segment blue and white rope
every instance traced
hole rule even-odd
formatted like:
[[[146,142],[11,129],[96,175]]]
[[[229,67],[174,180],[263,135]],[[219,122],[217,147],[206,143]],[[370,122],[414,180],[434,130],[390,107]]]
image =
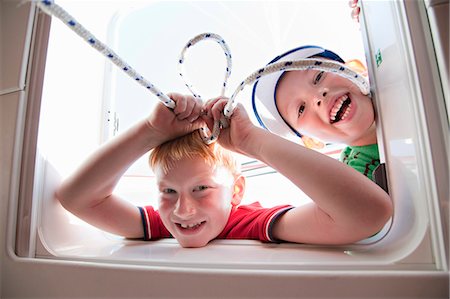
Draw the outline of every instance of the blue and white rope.
[[[200,94],[195,91],[193,86],[190,82],[187,76],[185,76],[185,70],[184,66],[185,58],[186,51],[200,41],[210,39],[216,41],[222,48],[224,52],[226,59],[227,65],[225,73],[221,91],[220,96],[225,96],[225,92],[227,87],[228,80],[231,74],[232,66],[232,61],[231,52],[228,46],[225,41],[220,35],[212,33],[204,33],[196,36],[190,40],[182,50],[179,60],[179,74],[183,79],[187,88],[190,90],[194,97],[201,98]]]
[[[60,20],[82,38],[90,45],[99,52],[103,54],[106,58],[116,65],[123,71],[135,80],[135,81],[143,86],[159,98],[160,101],[170,108],[175,108],[175,102],[137,72],[130,66],[111,49],[98,39],[61,7],[52,0],[40,0],[34,3],[43,11],[48,14],[56,17]]]
[[[334,73],[351,81],[356,85],[364,95],[370,95],[370,87],[368,81],[361,75],[342,64],[329,59],[317,58],[309,58],[305,59],[277,62],[268,65],[254,72],[241,82],[232,95],[224,110],[224,115],[229,118],[232,114],[235,104],[235,100],[238,93],[243,90],[246,85],[249,85],[255,82],[262,77],[273,73],[281,71],[304,70],[312,70],[310,69]]]
[[[220,97],[224,97],[227,88],[228,80],[231,74],[232,66],[232,59],[231,52],[228,46],[223,38],[219,35],[212,33],[204,33],[196,36],[190,40],[188,42],[182,50],[180,55],[179,62],[179,74],[184,81],[186,86],[191,92],[195,98],[201,99],[201,95],[195,91],[194,86],[190,82],[185,74],[185,67],[184,67],[186,51],[194,45],[202,40],[206,40],[210,39],[217,42],[222,48],[224,52],[226,59],[227,65],[221,90]],[[225,128],[228,127],[228,121],[223,115],[219,121],[215,121],[213,127],[212,132],[208,137],[208,131],[209,131],[207,127],[201,128],[202,137],[205,143],[209,144],[216,141],[220,133],[221,128]]]
[[[228,126],[227,118],[231,117],[234,109],[237,95],[244,87],[253,83],[263,76],[271,74],[275,72],[295,70],[306,70],[313,69],[328,72],[332,72],[349,80],[356,84],[362,93],[366,95],[370,94],[370,87],[368,81],[362,76],[340,63],[325,59],[318,59],[305,59],[279,62],[270,64],[254,72],[239,84],[225,106],[222,119],[215,122],[211,136],[203,136],[205,142],[209,144],[215,141],[218,137],[220,133],[220,129]],[[162,92],[155,86],[138,73],[107,46],[99,40],[87,30],[62,8],[56,4],[51,0],[40,0],[34,3],[45,12],[58,18],[65,24],[94,48],[101,53],[131,77],[138,83],[157,96],[160,101],[170,108],[175,108],[175,102]],[[180,55],[179,62],[179,74],[183,79],[186,86],[196,98],[201,99],[201,95],[197,93],[192,85],[184,74],[184,69],[185,55],[186,51],[201,40],[211,39],[216,41],[220,45],[224,51],[227,63],[227,66],[221,92],[221,96],[225,96],[228,80],[231,74],[232,60],[230,49],[222,37],[213,33],[203,33],[190,40],[183,49]]]

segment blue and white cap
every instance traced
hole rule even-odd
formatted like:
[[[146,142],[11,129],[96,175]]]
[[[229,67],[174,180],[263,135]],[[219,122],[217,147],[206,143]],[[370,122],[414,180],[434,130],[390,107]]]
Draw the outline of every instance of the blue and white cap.
[[[302,135],[285,121],[279,112],[275,100],[277,84],[284,71],[279,71],[262,77],[254,84],[252,95],[252,102],[253,110],[258,121],[262,127],[278,135],[298,143],[302,143],[301,139]],[[269,64],[287,61],[300,60],[315,57],[329,59],[342,63],[344,63],[343,59],[333,52],[318,46],[307,45],[296,48],[274,58]]]

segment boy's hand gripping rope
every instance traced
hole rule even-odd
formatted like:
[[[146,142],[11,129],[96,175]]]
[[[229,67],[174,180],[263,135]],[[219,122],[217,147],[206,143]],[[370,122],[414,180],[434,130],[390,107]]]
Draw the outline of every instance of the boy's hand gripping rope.
[[[325,59],[315,59],[308,59],[285,61],[269,64],[262,68],[254,72],[239,84],[225,106],[223,113],[224,117],[214,123],[214,127],[210,137],[204,136],[204,141],[209,144],[215,141],[218,137],[220,133],[220,129],[228,127],[228,119],[231,118],[235,105],[235,100],[239,92],[243,90],[245,86],[253,83],[263,76],[281,71],[298,70],[307,70],[312,69],[334,73],[343,77],[351,81],[358,86],[361,92],[365,95],[370,95],[370,87],[368,81],[362,76],[340,63]],[[107,46],[99,40],[79,23],[69,14],[52,0],[40,0],[35,3],[42,11],[59,19],[94,48],[101,53],[137,82],[158,97],[161,102],[168,107],[174,109],[176,103],[155,86],[138,73]],[[193,85],[189,82],[184,74],[184,58],[186,50],[202,40],[209,39],[213,39],[221,46],[224,51],[227,62],[227,66],[221,92],[221,96],[225,96],[228,80],[231,74],[232,60],[231,54],[228,46],[222,37],[213,33],[203,33],[190,40],[182,50],[179,60],[179,73],[185,82],[185,84],[195,98],[201,99],[201,97],[194,89]]]

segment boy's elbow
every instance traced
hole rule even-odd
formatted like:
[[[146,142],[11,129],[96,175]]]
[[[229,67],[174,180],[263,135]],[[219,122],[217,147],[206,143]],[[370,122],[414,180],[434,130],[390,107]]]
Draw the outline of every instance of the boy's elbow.
[[[393,203],[390,197],[391,196],[386,196],[386,200],[383,202],[384,208],[384,213],[385,221],[383,222],[387,222],[393,215],[394,209]]]
[[[63,184],[62,184],[54,191],[54,196],[60,203],[65,209],[73,213],[77,210],[77,202],[78,202],[70,190]]]
[[[346,224],[340,227],[342,234],[342,238],[335,244],[348,244],[357,242],[372,237],[381,231],[393,215],[393,205],[388,195],[384,198],[372,199],[370,203],[362,210],[358,212],[354,211],[353,212],[351,217],[347,218]]]
[[[368,216],[364,221],[367,225],[368,229],[368,236],[371,236],[379,232],[386,224],[391,218],[393,214],[394,209],[392,201],[388,194],[384,196],[377,199],[370,208],[370,212]]]
[[[64,190],[63,186],[60,186],[55,190],[54,195],[55,199],[59,201],[60,203],[65,209],[70,210],[70,202],[71,202],[68,196],[66,196],[66,192]]]

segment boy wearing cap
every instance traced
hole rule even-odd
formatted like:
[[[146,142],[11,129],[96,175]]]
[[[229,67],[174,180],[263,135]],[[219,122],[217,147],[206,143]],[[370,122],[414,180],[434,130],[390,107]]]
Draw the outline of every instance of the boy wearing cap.
[[[191,133],[205,123],[199,119],[201,113],[198,103],[191,97],[172,95],[178,109],[171,111],[160,104],[148,119],[139,123],[101,148],[72,176],[63,182],[55,194],[64,207],[82,219],[104,230],[126,237],[151,239],[174,236],[183,247],[202,247],[215,238],[234,238],[257,239],[270,242],[282,241],[318,244],[342,244],[351,243],[368,237],[379,231],[390,217],[392,209],[391,203],[386,193],[359,174],[335,160],[291,142],[253,125],[241,105],[236,108],[229,128],[223,129],[219,137],[219,144],[206,145],[197,132]],[[287,177],[313,199],[312,203],[298,207],[284,206],[263,208],[257,204],[239,206],[245,187],[245,179],[240,174],[231,155],[222,146],[261,160]],[[123,173],[137,159],[152,148],[151,163],[154,170],[160,191],[158,212],[151,207],[138,208],[114,195],[112,191]],[[220,114],[226,101],[222,99],[216,99],[204,107],[207,112],[203,119],[210,125]],[[348,187],[340,183],[340,179],[355,182]]]
[[[278,72],[261,78],[254,85],[252,98],[255,115],[262,127],[291,140],[309,145],[312,136],[326,142],[339,143],[349,145],[342,151],[340,160],[371,179],[374,170],[380,163],[376,135],[375,117],[374,110],[370,97],[361,93],[357,86],[350,81],[334,73],[312,70]],[[309,59],[313,58],[328,59],[345,64],[339,56],[331,51],[315,46],[303,46],[287,52],[274,59],[269,63],[293,60]],[[365,69],[360,63],[359,72]]]

